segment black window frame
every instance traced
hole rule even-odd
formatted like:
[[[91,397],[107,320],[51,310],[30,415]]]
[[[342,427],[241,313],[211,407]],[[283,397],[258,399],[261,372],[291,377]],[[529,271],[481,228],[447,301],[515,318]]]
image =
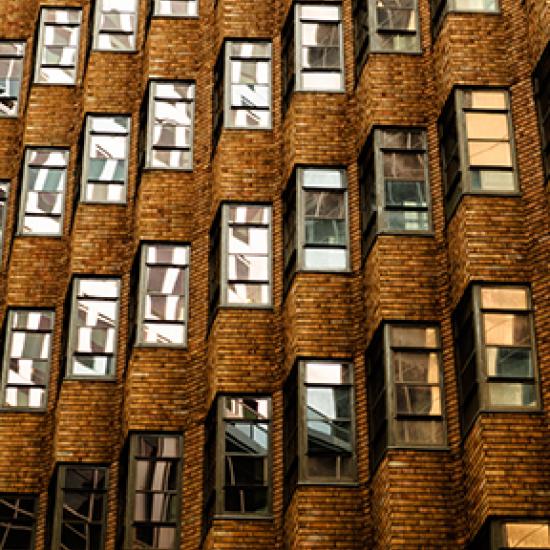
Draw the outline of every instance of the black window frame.
[[[507,525],[517,523],[546,525],[550,528],[550,516],[544,516],[535,517],[531,516],[508,516],[504,517],[498,516],[489,516],[473,539],[467,546],[468,550],[511,550],[514,548],[523,548],[526,550],[534,550],[530,546],[512,547],[506,546],[507,542],[505,529]],[[550,549],[550,545],[546,547]]]
[[[537,64],[533,73],[533,80],[535,100],[537,109],[542,146],[542,158],[545,175],[545,185],[550,184],[550,43],[549,41]]]
[[[33,508],[32,512],[27,511],[25,512],[30,513],[34,516],[29,520],[33,523],[30,526],[30,543],[28,547],[24,548],[19,547],[8,547],[10,546],[3,547],[3,550],[34,550],[35,546],[36,533],[38,514],[38,496],[34,493],[25,493],[8,492],[4,493],[0,493],[0,500],[5,499],[12,499],[18,502],[21,500],[32,500]],[[9,518],[4,518],[0,516],[0,525],[2,529]],[[14,526],[18,527],[29,527],[26,523],[25,525]],[[0,536],[4,537],[5,533],[2,531],[0,531]],[[24,529],[28,531],[29,529]]]

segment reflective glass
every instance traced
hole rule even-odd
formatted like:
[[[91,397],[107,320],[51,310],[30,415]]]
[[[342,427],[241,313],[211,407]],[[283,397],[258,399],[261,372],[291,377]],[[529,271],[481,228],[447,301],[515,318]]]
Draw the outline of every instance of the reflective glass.
[[[318,169],[308,168],[300,172],[302,184],[304,187],[321,188],[345,188],[345,179],[344,179],[341,171],[337,170]]]
[[[415,445],[443,445],[445,440],[445,435],[443,430],[444,426],[441,421],[435,421],[428,420],[424,421],[416,420],[398,420],[396,423],[396,437],[402,444]]]
[[[314,362],[307,362],[305,365],[305,382],[308,383],[331,384],[341,384],[352,383],[352,369],[351,365],[344,363]]]
[[[507,288],[481,287],[481,307],[489,309],[520,310],[529,308],[529,302],[528,289],[519,287],[517,288]]]
[[[231,222],[245,224],[260,224],[267,225],[269,221],[270,208],[258,206],[229,206],[229,221]]]
[[[488,390],[489,403],[494,406],[529,407],[536,407],[536,396],[534,384],[527,384],[507,382],[491,382],[487,384]]]
[[[135,491],[177,491],[177,462],[157,460],[153,461],[136,460],[136,468]]]
[[[188,16],[196,16],[198,13],[198,2],[195,0],[156,0],[155,9],[155,15],[174,16],[179,16],[183,17]]]
[[[486,355],[487,373],[489,376],[510,377],[517,377],[532,378],[534,375],[530,349],[520,348],[498,347],[486,347]]]
[[[399,347],[406,347],[433,348],[438,347],[437,330],[434,328],[410,327],[391,326],[390,331],[390,341],[392,346]]]
[[[156,458],[160,457],[165,458],[179,458],[180,454],[180,439],[176,436],[171,436],[141,435],[137,437],[137,449],[136,453],[138,457]]]
[[[314,269],[325,270],[329,269],[340,270],[346,269],[347,265],[347,250],[343,249],[311,248],[306,248],[304,251],[304,266],[308,269]]]
[[[435,387],[414,385],[414,386],[400,384],[396,384],[396,409],[398,414],[415,415],[441,415],[441,404],[440,387]]]
[[[510,548],[550,549],[550,525],[545,521],[543,522],[508,522],[503,525],[506,546]]]
[[[176,539],[176,527],[160,526],[142,524],[134,527],[133,530],[133,538],[139,546],[140,549],[173,550]]]
[[[225,397],[223,400],[224,412],[224,418],[231,418],[252,419],[256,420],[269,418],[269,413],[270,399],[266,398],[256,398],[252,397],[240,398]]]
[[[530,326],[530,320],[528,315],[500,314],[487,313],[483,315],[485,345],[492,345],[515,346],[530,346],[531,341]]]
[[[422,382],[434,384],[439,384],[439,358],[437,353],[415,352],[398,352],[392,351],[392,362],[394,369],[395,382]]]

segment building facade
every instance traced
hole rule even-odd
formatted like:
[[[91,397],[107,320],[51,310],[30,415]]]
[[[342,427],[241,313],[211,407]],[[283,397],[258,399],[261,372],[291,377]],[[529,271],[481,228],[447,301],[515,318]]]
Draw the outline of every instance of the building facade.
[[[544,0],[4,0],[0,4],[0,363],[0,547],[5,550],[236,549],[550,548],[550,186],[550,7]]]

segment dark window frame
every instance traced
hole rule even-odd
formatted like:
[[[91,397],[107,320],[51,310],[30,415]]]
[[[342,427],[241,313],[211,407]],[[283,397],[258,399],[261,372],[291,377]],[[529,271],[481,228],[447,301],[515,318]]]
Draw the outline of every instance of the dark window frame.
[[[539,127],[542,145],[542,158],[545,175],[545,182],[547,186],[550,182],[550,42],[546,47],[539,60],[533,74],[533,79],[535,99],[539,123]]]
[[[10,180],[0,180],[0,268],[4,267],[4,259],[3,254],[4,246],[7,241],[5,238],[7,229],[7,221],[9,205],[11,184]]]
[[[447,15],[452,13],[465,14],[501,15],[500,0],[494,0],[496,5],[496,9],[490,9],[486,8],[478,9],[467,9],[456,7],[457,0],[430,0],[432,38],[435,40],[438,36],[443,26],[444,21]]]
[[[25,549],[16,549],[19,550],[34,550],[35,546],[36,532],[37,528],[38,512],[38,502],[39,498],[37,494],[33,493],[25,493],[8,492],[4,493],[0,493],[0,500],[5,499],[18,499],[33,500],[33,509],[32,514],[33,514],[30,539],[30,546]],[[0,521],[4,519],[0,518]],[[10,550],[9,548],[6,550]]]
[[[532,517],[534,516],[508,516],[504,517],[500,516],[489,516],[473,539],[466,547],[470,550],[513,550],[510,546],[505,546],[507,543],[505,529],[506,524],[522,523],[529,524],[550,525],[550,517],[546,516]],[[522,547],[528,550],[532,547]],[[513,548],[519,548],[515,545]]]

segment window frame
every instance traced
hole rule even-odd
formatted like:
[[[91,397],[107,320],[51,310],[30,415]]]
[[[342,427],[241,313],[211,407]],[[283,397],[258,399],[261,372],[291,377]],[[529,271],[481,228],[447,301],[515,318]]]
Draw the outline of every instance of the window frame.
[[[83,138],[82,161],[81,182],[79,192],[79,202],[83,204],[108,205],[126,205],[128,200],[129,174],[130,157],[132,146],[132,117],[130,113],[110,114],[112,113],[95,113],[91,112],[85,114],[85,121],[83,125],[84,139]],[[123,133],[108,133],[92,132],[92,119],[114,119],[116,118],[126,118],[128,127],[126,133],[125,148],[126,158],[124,159],[125,165],[125,176],[123,184],[117,184],[115,180],[106,181],[100,184],[106,187],[110,185],[117,185],[123,188],[122,199],[118,201],[91,199],[87,199],[86,194],[90,179],[89,177],[90,167],[91,139],[92,135],[105,136],[123,136]],[[92,180],[95,185],[98,180]]]
[[[196,14],[192,15],[179,15],[171,13],[172,14],[165,14],[159,13],[159,0],[152,0],[153,6],[152,17],[155,18],[180,19],[198,19],[200,16],[200,0],[170,0],[173,2],[184,2],[188,4],[193,3],[196,7]]]
[[[65,211],[67,207],[67,190],[69,183],[71,155],[69,147],[58,147],[26,146],[23,157],[23,165],[20,192],[20,196],[16,236],[25,238],[30,237],[47,237],[62,238],[64,235],[65,217]],[[50,153],[55,152],[63,153],[65,159],[66,165],[63,167],[59,165],[51,166],[44,166],[48,169],[52,168],[57,169],[64,168],[65,173],[63,189],[61,193],[62,199],[62,204],[61,213],[58,217],[60,230],[58,233],[43,233],[25,232],[23,231],[26,212],[27,198],[29,191],[29,180],[30,160],[33,153],[39,153],[46,152]],[[34,217],[48,217],[44,215],[37,215]]]
[[[104,0],[97,0],[94,6],[92,41],[91,51],[129,54],[138,52],[138,44],[137,44],[139,25],[140,0],[135,0],[135,10],[132,12],[123,12],[126,13],[131,13],[135,15],[135,22],[131,33],[122,31],[116,32],[111,31],[111,32],[100,31],[101,17],[104,12],[103,7]],[[100,34],[134,36],[134,48],[122,49],[102,48],[98,47]],[[122,12],[113,12],[117,14]]]
[[[504,546],[507,544],[505,530],[506,525],[515,523],[549,525],[550,523],[550,517],[546,516],[489,516],[468,546],[469,550],[495,550],[512,550],[512,547]],[[525,550],[530,550],[532,547],[513,547],[516,548],[525,548]],[[550,548],[549,546],[544,548]]]
[[[34,71],[32,83],[35,85],[44,85],[49,86],[53,85],[60,86],[74,86],[80,81],[79,76],[80,43],[82,38],[82,8],[75,6],[40,5],[38,31],[35,49]],[[49,25],[58,26],[71,26],[78,27],[78,36],[75,54],[74,75],[73,83],[66,83],[50,82],[38,80],[42,64],[41,60],[44,47],[44,28],[46,23],[43,19],[43,15],[47,10],[52,11],[71,11],[78,12],[80,17],[78,24],[74,23],[48,23]],[[63,67],[63,65],[53,65],[59,67]]]
[[[68,317],[69,324],[67,344],[67,350],[64,380],[74,380],[96,382],[113,382],[117,380],[117,374],[119,349],[120,326],[122,290],[122,282],[121,278],[117,276],[105,275],[100,276],[96,275],[76,274],[72,278],[70,290],[71,301],[70,306],[70,314]],[[76,324],[78,317],[78,286],[81,281],[91,281],[107,281],[116,282],[118,294],[118,298],[92,297],[92,300],[104,300],[115,301],[115,308],[116,318],[114,324],[114,330],[115,332],[113,350],[112,354],[108,354],[112,357],[112,372],[103,376],[91,375],[82,375],[74,374],[72,362],[76,352],[76,339],[78,335],[78,328]],[[83,352],[90,356],[94,356],[94,352]]]
[[[137,325],[135,347],[187,349],[188,343],[189,303],[191,252],[191,244],[187,242],[161,241],[141,241],[139,251],[139,263],[140,267],[139,274],[138,301],[136,323]],[[184,339],[182,343],[170,343],[166,344],[149,342],[145,342],[142,337],[141,329],[145,321],[144,317],[145,301],[147,296],[146,287],[147,281],[146,277],[147,265],[147,251],[150,246],[177,247],[181,247],[185,248],[188,261],[186,266],[181,266],[174,264],[152,264],[181,268],[184,272],[184,318],[181,322],[184,328]],[[170,324],[180,324],[180,322],[171,321]]]
[[[187,172],[193,172],[194,168],[194,149],[195,127],[196,87],[196,82],[193,80],[174,80],[150,79],[148,83],[148,89],[146,134],[145,163],[143,167],[146,171],[153,170]],[[155,166],[152,163],[154,149],[157,148],[161,150],[171,151],[188,150],[183,147],[169,147],[163,146],[159,148],[154,146],[153,140],[154,126],[155,92],[157,84],[180,85],[192,86],[193,99],[190,101],[185,99],[177,100],[187,104],[191,104],[190,131],[189,151],[190,155],[190,166],[178,167],[171,166],[167,167]],[[166,101],[167,98],[161,98],[161,101]]]
[[[85,490],[72,489],[73,492],[82,493],[89,495],[94,495],[100,492],[103,494],[103,512],[101,520],[102,528],[102,539],[101,548],[105,548],[105,543],[107,528],[107,518],[109,483],[109,465],[83,462],[74,463],[66,462],[56,464],[56,478],[55,495],[53,516],[52,539],[52,548],[61,548],[61,531],[63,527],[63,508],[65,491],[63,486],[66,478],[67,470],[72,468],[89,469],[101,469],[104,471],[105,489],[101,490],[95,490],[91,489]]]
[[[129,550],[133,549],[134,539],[132,534],[133,528],[135,522],[134,517],[136,496],[137,464],[138,460],[146,460],[143,458],[136,458],[139,437],[156,437],[160,438],[171,437],[177,438],[178,442],[178,457],[164,457],[164,461],[169,461],[176,464],[176,491],[168,494],[174,494],[177,499],[176,508],[175,535],[173,550],[179,549],[181,540],[181,516],[183,508],[182,502],[183,498],[184,439],[182,432],[172,431],[151,431],[131,430],[128,434],[128,460],[127,483],[124,519],[124,541],[123,548]],[[160,459],[152,458],[148,462],[154,462]]]
[[[27,44],[26,40],[20,39],[11,40],[7,39],[0,39],[0,47],[2,46],[11,45],[15,47],[20,46],[22,47],[22,54],[18,55],[0,54],[0,62],[4,60],[19,62],[21,74],[18,78],[19,82],[19,87],[17,96],[9,95],[0,95],[0,103],[6,100],[12,100],[16,102],[15,114],[7,114],[0,110],[0,118],[14,119],[19,117],[19,113],[21,105],[21,93],[25,70],[25,55],[27,51]]]
[[[11,183],[10,180],[0,180],[0,268],[4,267],[4,260],[3,255],[4,245],[6,241],[5,237],[7,225],[7,218],[9,206],[10,192]],[[3,198],[2,195],[2,190],[3,192]]]
[[[546,185],[550,184],[550,127],[547,133],[545,130],[545,122],[550,125],[550,97],[548,98],[546,108],[547,112],[543,113],[543,107],[541,103],[541,98],[544,90],[550,87],[550,45],[547,45],[538,61],[533,73],[533,85],[535,101],[537,111],[542,150],[542,160]]]
[[[35,493],[6,492],[4,493],[0,493],[0,500],[5,499],[33,499],[33,521],[31,533],[30,538],[30,546],[26,549],[22,550],[34,550],[36,541],[37,529],[38,514],[39,508],[39,496]]]

